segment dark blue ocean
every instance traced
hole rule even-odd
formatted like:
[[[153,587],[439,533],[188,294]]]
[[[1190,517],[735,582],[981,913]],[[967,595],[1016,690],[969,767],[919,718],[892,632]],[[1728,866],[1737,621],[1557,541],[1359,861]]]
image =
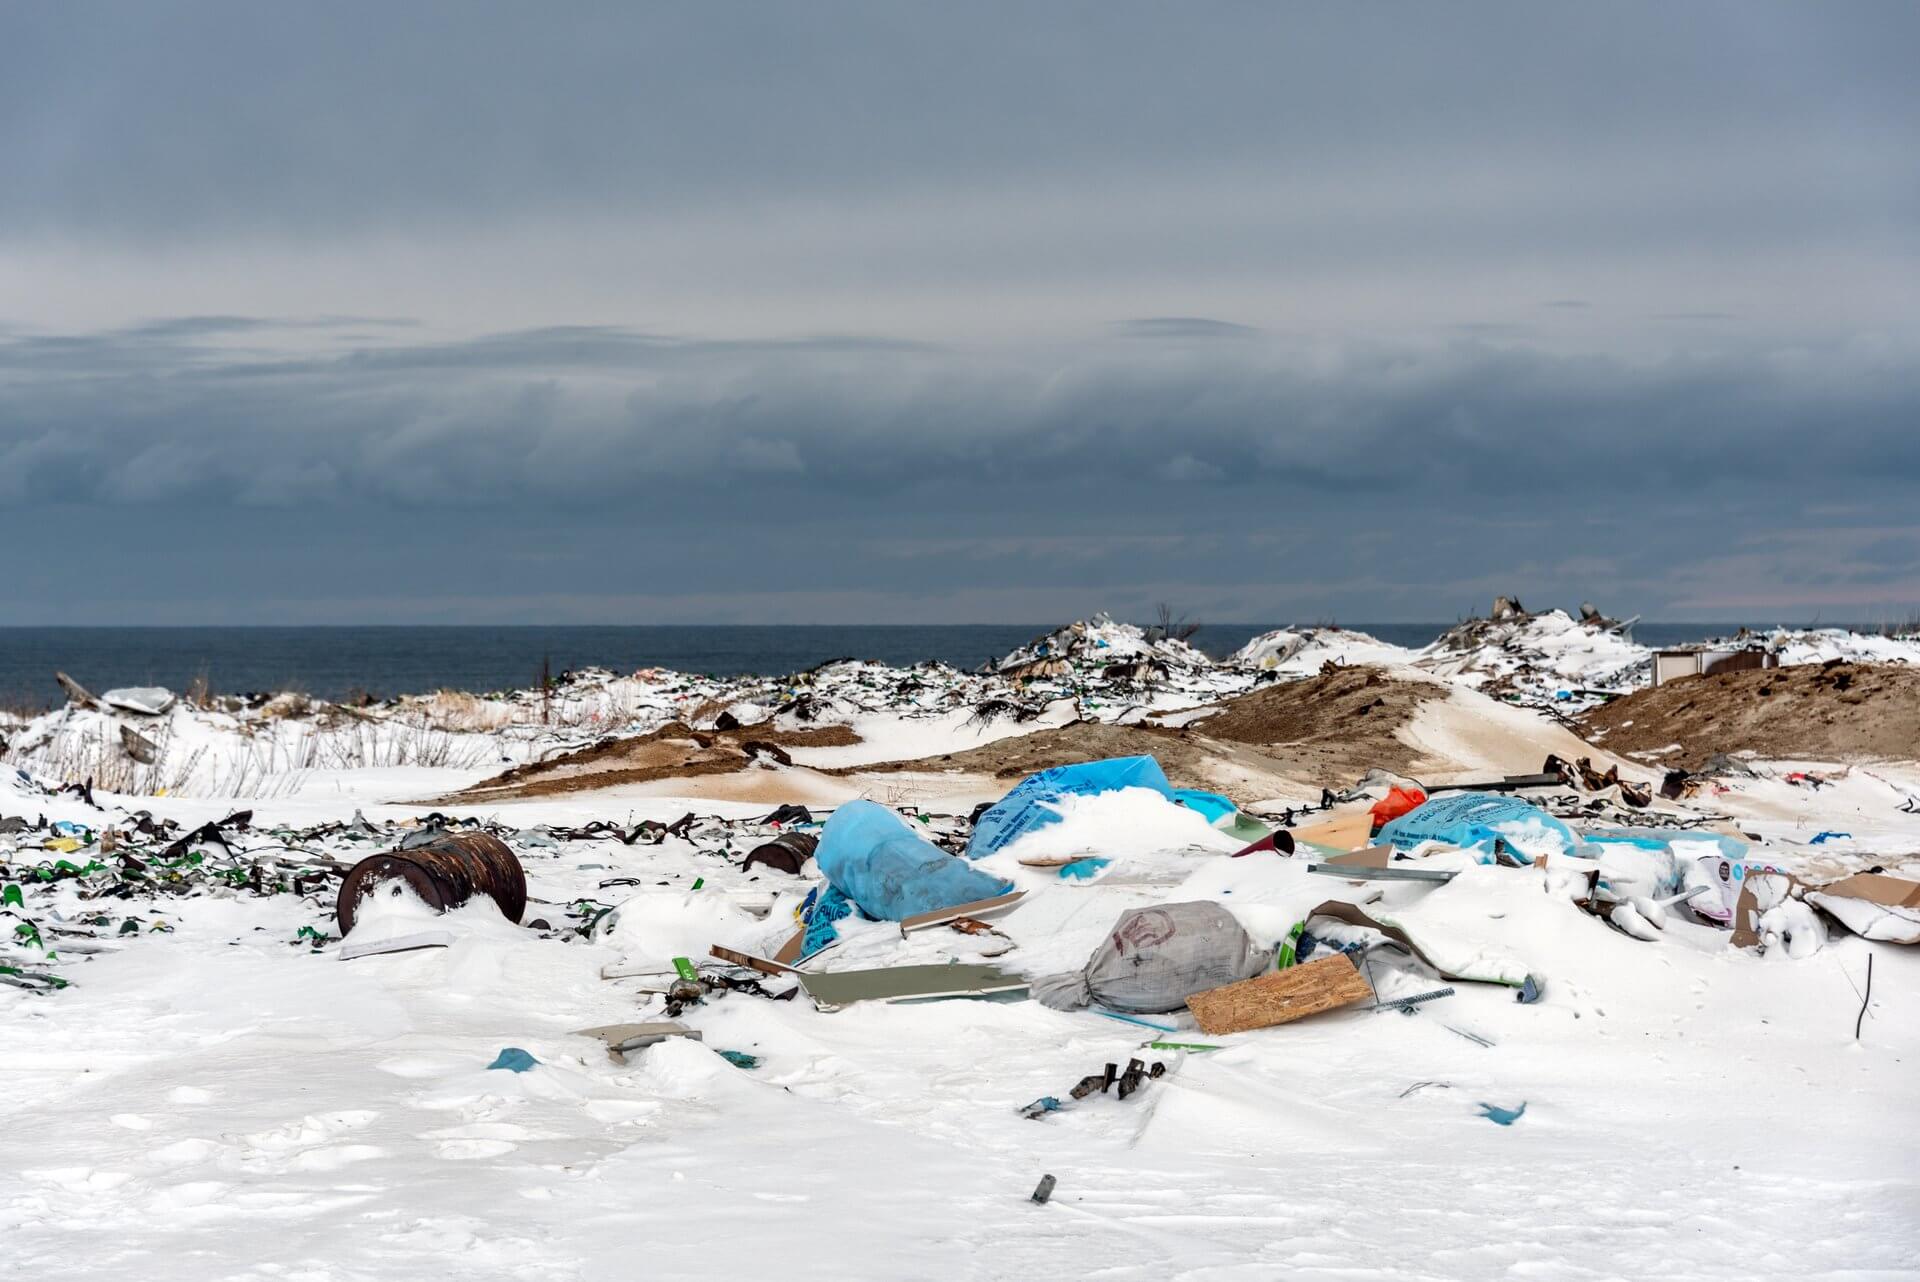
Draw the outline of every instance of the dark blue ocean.
[[[0,627],[0,707],[49,707],[63,700],[52,674],[61,669],[95,692],[121,685],[161,685],[181,691],[203,673],[216,693],[300,689],[318,698],[339,699],[360,690],[382,696],[447,688],[482,691],[534,686],[547,659],[556,674],[571,667],[600,666],[619,671],[654,666],[715,675],[788,674],[833,658],[856,657],[904,665],[933,658],[970,669],[1050,630],[1052,625],[591,626],[545,627],[429,626],[337,627]],[[1741,624],[1641,624],[1634,633],[1643,644],[1662,645],[1732,634]],[[1216,657],[1231,653],[1252,637],[1281,624],[1206,624],[1193,643]],[[1450,624],[1352,624],[1396,645],[1422,647]]]

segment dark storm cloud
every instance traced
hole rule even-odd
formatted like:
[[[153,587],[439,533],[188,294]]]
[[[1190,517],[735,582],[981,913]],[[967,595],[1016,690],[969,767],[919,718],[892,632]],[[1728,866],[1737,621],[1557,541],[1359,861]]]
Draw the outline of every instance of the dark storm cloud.
[[[452,3],[267,6],[236,2],[6,6],[0,20],[0,524],[14,553],[0,619],[1033,618],[1174,600],[1215,616],[1447,617],[1509,590],[1538,601],[1592,595],[1617,612],[1920,598],[1913,492],[1920,475],[1920,169],[1915,169],[1920,11],[1907,4],[1472,5],[820,4],[779,7]]]
[[[616,509],[641,497],[655,513],[688,516],[724,495],[761,500],[802,479],[809,510],[844,513],[904,506],[961,517],[1042,507],[1100,513],[1121,502],[1142,534],[1179,530],[1197,518],[1146,496],[1183,481],[1260,491],[1271,503],[1317,514],[1363,500],[1386,522],[1410,527],[1466,509],[1641,525],[1721,503],[1803,504],[1811,494],[1872,496],[1920,471],[1920,366],[1898,353],[1746,354],[1637,363],[1465,341],[1416,349],[1377,344],[1308,352],[1275,340],[1193,346],[1178,339],[1111,354],[1098,340],[1043,349],[957,351],[854,337],[731,342],[578,327],[482,336],[469,341],[259,355],[149,326],[109,334],[0,339],[0,490],[11,508],[43,502],[268,504],[314,509],[401,499],[427,508],[485,501],[510,511],[551,502]]]

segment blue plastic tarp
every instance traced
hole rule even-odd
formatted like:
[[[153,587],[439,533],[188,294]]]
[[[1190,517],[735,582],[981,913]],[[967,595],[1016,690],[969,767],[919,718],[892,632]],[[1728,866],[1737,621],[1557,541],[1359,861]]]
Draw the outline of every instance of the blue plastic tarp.
[[[1200,790],[1182,789],[1174,791],[1173,798],[1180,804],[1199,813],[1211,824],[1219,825],[1222,821],[1237,814],[1237,807],[1231,799],[1223,795]]]
[[[1051,803],[1070,795],[1090,795],[1133,787],[1148,788],[1172,800],[1175,794],[1158,762],[1151,756],[1135,756],[1054,767],[1025,778],[976,821],[967,849],[967,859],[978,859],[997,852],[1027,833],[1059,821],[1059,812]]]
[[[1570,852],[1578,842],[1568,827],[1557,818],[1523,800],[1511,796],[1475,792],[1446,793],[1388,822],[1380,830],[1379,839],[1401,849],[1410,849],[1428,841],[1479,851],[1482,863],[1497,862],[1496,842],[1515,855],[1517,862],[1529,863],[1543,855]]]
[[[891,921],[993,897],[1012,890],[1012,883],[975,868],[916,834],[892,809],[869,801],[851,801],[840,806],[823,827],[813,860],[831,884],[870,917]]]

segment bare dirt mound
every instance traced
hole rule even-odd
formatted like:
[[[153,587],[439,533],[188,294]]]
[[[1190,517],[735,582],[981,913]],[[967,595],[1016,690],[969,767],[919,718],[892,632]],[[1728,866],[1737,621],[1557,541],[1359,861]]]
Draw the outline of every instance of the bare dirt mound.
[[[951,771],[1005,778],[1019,777],[1057,765],[1072,764],[1123,756],[1154,755],[1176,786],[1204,787],[1203,770],[1212,754],[1182,731],[1144,726],[1122,726],[1093,722],[1076,722],[948,754],[848,768],[832,772],[845,775],[929,771]]]
[[[1305,680],[1257,690],[1223,705],[1222,711],[1191,724],[1212,739],[1294,750],[1337,750],[1376,757],[1410,752],[1394,733],[1410,722],[1421,703],[1447,698],[1446,688],[1429,682],[1401,679],[1374,667],[1339,667]],[[1372,763],[1393,768],[1384,759]]]
[[[543,761],[513,768],[442,800],[466,802],[547,796],[671,778],[731,773],[744,769],[757,758],[790,765],[785,748],[854,746],[862,740],[848,725],[832,725],[794,729],[765,725],[698,732],[676,721],[646,735],[609,740]]]
[[[1715,754],[1749,751],[1768,758],[1830,761],[1907,760],[1920,758],[1920,668],[1894,664],[1856,664],[1838,660],[1827,663],[1689,677],[1621,698],[1591,710],[1581,721],[1589,736],[1614,753],[1646,755],[1679,743],[1681,749],[1655,757],[1659,764],[1697,769]]]
[[[1220,790],[1241,803],[1275,795],[1287,784],[1345,788],[1371,767],[1406,772],[1422,755],[1397,735],[1424,701],[1447,698],[1445,687],[1400,679],[1375,668],[1354,667],[1251,693],[1221,705],[1221,710],[1180,728],[1083,722],[998,741],[956,753],[854,768],[845,773],[873,774],[894,771],[954,771],[1005,778],[1022,776],[1053,766],[1127,755],[1155,755],[1174,786]]]

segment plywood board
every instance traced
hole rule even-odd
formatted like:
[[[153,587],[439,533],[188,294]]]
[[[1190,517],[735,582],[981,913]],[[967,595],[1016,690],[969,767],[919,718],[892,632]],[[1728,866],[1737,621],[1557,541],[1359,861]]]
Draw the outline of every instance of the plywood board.
[[[1190,996],[1187,1002],[1203,1033],[1220,1035],[1274,1026],[1372,999],[1372,988],[1344,952]]]

